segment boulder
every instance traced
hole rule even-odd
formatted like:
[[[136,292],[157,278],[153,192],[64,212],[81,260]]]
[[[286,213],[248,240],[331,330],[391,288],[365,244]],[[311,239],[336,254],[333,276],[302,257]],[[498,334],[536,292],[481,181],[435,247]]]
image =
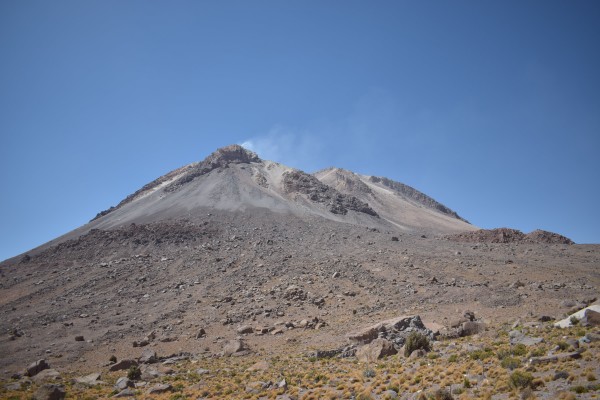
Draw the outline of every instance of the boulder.
[[[77,377],[73,379],[73,383],[75,383],[84,385],[88,386],[92,386],[105,383],[100,380],[101,374],[99,373],[93,373],[83,377]]]
[[[204,328],[200,328],[197,333],[195,337],[196,337],[196,339],[204,338],[206,336],[206,332]]]
[[[158,361],[157,355],[155,351],[151,349],[147,348],[142,353],[142,354],[139,359],[139,363],[146,364],[154,363]]]
[[[465,310],[463,316],[469,321],[475,321],[475,313],[473,311]]]
[[[433,334],[423,323],[418,315],[413,316],[403,316],[383,321],[357,332],[348,335],[348,339],[352,342],[358,344],[367,344],[380,337],[386,338],[398,346],[401,346],[410,332],[419,332],[431,338]]]
[[[223,355],[231,357],[232,356],[240,356],[248,354],[249,350],[246,344],[242,340],[238,339],[228,341],[223,348]]]
[[[136,391],[130,388],[127,388],[116,394],[112,397],[118,398],[125,397],[132,397],[136,396]]]
[[[57,370],[53,369],[46,369],[36,374],[33,378],[32,376],[32,381],[33,381],[38,384],[43,382],[59,380],[61,379],[61,375],[60,374]]]
[[[416,349],[410,354],[409,358],[412,359],[420,358],[425,357],[427,353],[426,350],[422,349]]]
[[[485,329],[485,325],[483,322],[471,321],[467,321],[462,324],[460,330],[460,336],[469,336],[483,332]]]
[[[169,384],[157,384],[148,390],[147,394],[160,394],[168,392],[172,390],[172,386]]]
[[[509,332],[510,344],[513,345],[522,344],[526,346],[532,346],[537,344],[543,342],[543,338],[537,337],[531,337],[526,335],[519,331],[515,330]]]
[[[589,310],[600,313],[600,304],[595,304],[590,306],[573,313],[566,318],[555,323],[554,326],[564,328],[572,326],[572,318],[580,321],[584,318],[586,313]],[[592,314],[591,318],[594,318],[594,314]]]
[[[36,375],[40,372],[51,367],[49,365],[44,359],[41,359],[29,365],[24,373],[25,376],[32,377]]]
[[[159,370],[153,366],[146,365],[142,365],[141,370],[141,380],[145,381],[149,381],[156,378],[164,374],[160,372],[159,371]]]
[[[33,397],[36,400],[60,400],[65,399],[66,393],[63,387],[59,385],[49,384],[45,384],[38,388]]]
[[[583,318],[579,321],[582,326],[590,326],[595,327],[600,326],[600,312],[595,311],[592,309],[586,309],[584,312]]]
[[[127,388],[131,388],[135,387],[135,385],[133,381],[126,377],[119,377],[114,386],[115,389],[120,391],[125,389]]]
[[[239,334],[250,334],[254,332],[254,328],[250,326],[246,325],[240,327],[235,331]]]
[[[390,341],[382,338],[379,338],[374,340],[368,344],[364,345],[356,351],[356,356],[359,361],[367,363],[375,361],[384,357],[392,355],[397,354],[397,350]]]
[[[540,364],[553,363],[560,361],[572,359],[577,359],[581,358],[581,353],[578,351],[574,351],[576,352],[563,353],[547,356],[537,357],[533,357],[529,359],[529,363],[532,365]]]
[[[128,359],[124,359],[110,366],[109,371],[113,371],[126,370],[133,366],[137,366],[138,362],[134,360]]]

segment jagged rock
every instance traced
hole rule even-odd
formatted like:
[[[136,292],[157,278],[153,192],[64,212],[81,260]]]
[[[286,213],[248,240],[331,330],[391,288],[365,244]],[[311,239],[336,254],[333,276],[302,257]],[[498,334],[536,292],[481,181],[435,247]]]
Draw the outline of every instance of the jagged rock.
[[[412,359],[421,358],[426,356],[427,352],[423,349],[416,349],[410,354],[409,358]]]
[[[130,388],[127,388],[114,395],[113,397],[117,398],[126,397],[132,397],[136,396],[136,391]]]
[[[157,384],[151,388],[146,392],[149,394],[160,394],[168,392],[172,390],[172,386],[169,384]]]
[[[75,383],[82,384],[88,386],[92,386],[105,383],[100,380],[101,374],[99,373],[93,373],[82,377],[77,377],[72,381]]]
[[[240,356],[249,354],[249,350],[247,346],[243,341],[238,339],[234,339],[227,342],[223,348],[223,356]]]
[[[391,341],[397,346],[401,347],[410,332],[419,332],[431,338],[433,337],[432,331],[425,327],[419,316],[403,316],[383,321],[352,334],[348,335],[348,338],[351,342],[359,344],[367,344],[379,337],[382,337]]]
[[[461,242],[494,243],[537,243],[560,244],[574,244],[573,241],[561,235],[555,233],[539,230],[534,231],[526,235],[522,232],[518,230],[506,228],[498,228],[490,230],[484,229],[470,232],[466,232],[445,236],[450,240]]]
[[[200,328],[196,334],[196,339],[198,339],[206,337],[206,332],[204,328]]]
[[[591,309],[586,309],[584,312],[583,318],[579,321],[582,326],[591,326],[595,327],[600,326],[600,312],[595,311]]]
[[[533,357],[529,359],[529,363],[533,365],[558,362],[558,361],[572,359],[577,359],[581,358],[581,354],[578,350],[577,352],[563,353],[547,356],[537,357]]]
[[[297,170],[293,170],[284,172],[282,181],[285,194],[299,193],[306,196],[312,202],[325,204],[330,212],[334,214],[346,215],[349,210],[359,212],[378,217],[378,214],[367,204],[353,196],[340,193],[335,189],[330,186],[324,184],[313,176]]]
[[[485,325],[483,322],[473,321],[467,321],[462,324],[459,332],[460,336],[469,336],[483,332],[485,329]]]
[[[152,366],[143,364],[141,368],[141,380],[145,381],[149,381],[159,377],[163,375],[158,369]]]
[[[139,363],[146,364],[154,363],[158,361],[157,355],[155,351],[151,349],[145,349],[139,359]]]
[[[29,365],[23,375],[25,376],[32,377],[34,376],[45,369],[46,369],[50,368],[49,364],[43,359],[41,359]]]
[[[144,347],[150,344],[149,340],[145,339],[144,339],[140,341],[135,341],[132,343],[133,347]]]
[[[250,334],[254,332],[254,328],[253,327],[248,325],[245,325],[240,327],[235,331],[239,334]]]
[[[356,356],[359,361],[367,363],[374,362],[379,359],[388,356],[392,355],[397,354],[398,351],[394,348],[392,342],[382,338],[378,338],[363,346],[359,348],[356,352]]]
[[[277,387],[281,389],[287,390],[288,384],[287,386],[287,381],[284,379],[279,382],[278,381]]]
[[[465,318],[469,321],[475,321],[475,313],[473,311],[465,310],[463,314],[464,318]]]
[[[537,337],[531,337],[526,335],[519,331],[514,331],[509,332],[510,344],[513,345],[522,344],[526,346],[532,346],[542,342],[544,339]]]
[[[60,374],[57,370],[53,369],[46,369],[39,372],[39,373],[32,377],[32,381],[33,381],[38,384],[45,381],[50,381],[62,379]]]
[[[64,387],[60,385],[49,384],[45,384],[38,388],[33,397],[36,400],[61,400],[65,398],[66,394]]]
[[[129,379],[130,378],[124,377],[119,377],[114,386],[115,389],[120,391],[125,389],[127,388],[131,388],[135,387],[134,382]]]
[[[554,326],[563,328],[572,326],[573,319],[580,320],[584,318],[586,311],[590,310],[595,312],[600,313],[600,304],[593,304],[570,315],[566,318],[555,323]]]
[[[586,339],[590,342],[595,342],[600,341],[600,333],[590,332],[588,332],[585,336]]]
[[[124,359],[110,366],[109,371],[113,371],[126,370],[133,366],[137,366],[138,362],[134,360],[128,359]]]

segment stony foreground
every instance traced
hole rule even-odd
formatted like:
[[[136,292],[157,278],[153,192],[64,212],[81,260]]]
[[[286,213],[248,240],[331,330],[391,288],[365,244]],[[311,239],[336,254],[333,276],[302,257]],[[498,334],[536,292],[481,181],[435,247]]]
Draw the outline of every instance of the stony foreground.
[[[0,397],[4,399],[96,399],[116,397],[147,399],[450,399],[583,399],[600,397],[600,333],[597,328],[577,325],[564,329],[555,327],[553,323],[536,321],[491,328],[472,336],[432,341],[429,352],[414,351],[408,358],[402,353],[363,362],[354,357],[342,358],[315,357],[315,353],[265,356],[265,348],[237,356],[206,357],[201,354],[162,355],[155,353],[151,346],[139,350],[141,357],[135,360],[110,360],[108,353],[103,370],[85,371],[69,368],[58,371],[43,360],[30,365],[22,377],[17,376],[3,382]]]

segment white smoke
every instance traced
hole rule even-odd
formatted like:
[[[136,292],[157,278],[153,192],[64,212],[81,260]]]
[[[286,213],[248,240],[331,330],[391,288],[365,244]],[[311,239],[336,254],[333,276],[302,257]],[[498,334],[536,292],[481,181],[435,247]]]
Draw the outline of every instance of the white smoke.
[[[321,156],[322,147],[316,137],[309,132],[289,128],[281,126],[274,126],[268,133],[249,138],[241,143],[241,146],[258,154],[259,157],[265,160],[275,161],[286,165],[310,171],[318,166],[318,161]]]

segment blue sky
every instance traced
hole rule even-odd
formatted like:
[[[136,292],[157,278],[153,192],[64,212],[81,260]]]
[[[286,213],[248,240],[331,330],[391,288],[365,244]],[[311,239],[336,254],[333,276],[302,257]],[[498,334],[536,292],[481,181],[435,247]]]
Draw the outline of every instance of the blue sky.
[[[600,244],[600,51],[600,1],[269,1],[0,1],[0,180],[0,260],[19,254],[77,227],[153,179],[177,167],[201,159],[220,146],[244,142],[263,156],[310,172],[334,165],[362,173],[385,176],[409,184],[451,207],[474,224],[486,228],[509,226],[526,232],[539,228],[560,232],[578,242]]]

